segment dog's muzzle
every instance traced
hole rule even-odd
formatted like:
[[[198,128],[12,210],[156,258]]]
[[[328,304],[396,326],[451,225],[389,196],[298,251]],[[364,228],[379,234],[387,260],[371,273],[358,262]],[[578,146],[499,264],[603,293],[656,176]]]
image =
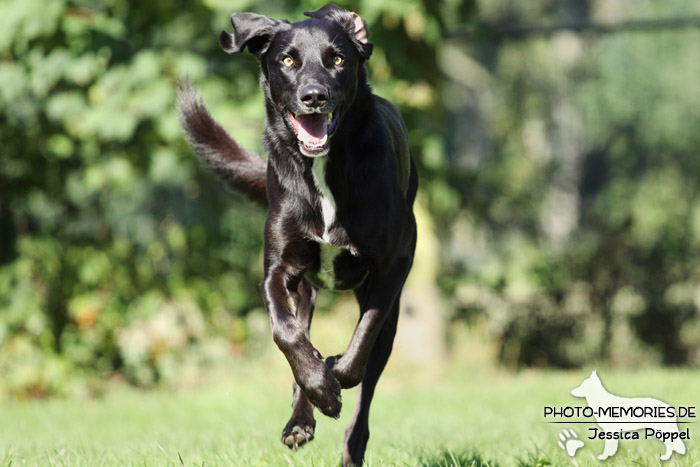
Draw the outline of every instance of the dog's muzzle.
[[[288,118],[296,135],[302,154],[309,157],[317,157],[326,155],[328,151],[328,144],[330,139],[334,132],[337,125],[337,112],[323,113],[294,114],[288,111]]]

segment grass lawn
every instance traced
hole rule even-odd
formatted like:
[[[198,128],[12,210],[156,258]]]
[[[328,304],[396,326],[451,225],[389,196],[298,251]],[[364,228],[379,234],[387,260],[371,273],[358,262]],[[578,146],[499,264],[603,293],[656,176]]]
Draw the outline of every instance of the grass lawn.
[[[355,391],[345,391],[343,414],[339,422],[319,415],[315,441],[294,453],[287,450],[280,442],[281,430],[290,414],[291,388],[285,362],[272,353],[253,364],[239,364],[225,378],[187,390],[175,392],[155,391],[145,392],[123,387],[111,388],[103,398],[88,401],[54,400],[0,405],[0,465],[271,465],[338,465],[344,428],[351,414]],[[372,433],[366,459],[369,466],[396,465],[452,466],[461,465],[574,465],[557,444],[557,437],[563,428],[576,428],[585,445],[576,456],[577,465],[602,465],[595,457],[602,452],[603,440],[586,440],[588,425],[559,425],[544,423],[543,410],[544,405],[584,405],[584,401],[569,395],[570,390],[581,382],[590,372],[546,372],[530,371],[512,374],[455,364],[432,370],[420,369],[400,363],[390,365],[378,388],[371,417]],[[652,369],[641,371],[598,371],[609,390],[623,396],[652,396],[675,405],[700,405],[700,379],[696,371]],[[691,440],[686,442],[687,455],[674,457],[668,462],[659,461],[664,446],[657,440],[621,441],[619,452],[604,465],[700,465],[700,424],[690,424]]]

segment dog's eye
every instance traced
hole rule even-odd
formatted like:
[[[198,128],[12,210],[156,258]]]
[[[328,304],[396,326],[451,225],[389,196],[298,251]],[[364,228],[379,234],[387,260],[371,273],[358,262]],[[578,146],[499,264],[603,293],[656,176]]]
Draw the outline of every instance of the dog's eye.
[[[290,67],[294,64],[294,60],[293,58],[289,56],[285,56],[282,60],[282,62],[285,66]]]
[[[344,60],[343,57],[337,55],[333,57],[333,61],[334,65],[339,66],[343,63]]]

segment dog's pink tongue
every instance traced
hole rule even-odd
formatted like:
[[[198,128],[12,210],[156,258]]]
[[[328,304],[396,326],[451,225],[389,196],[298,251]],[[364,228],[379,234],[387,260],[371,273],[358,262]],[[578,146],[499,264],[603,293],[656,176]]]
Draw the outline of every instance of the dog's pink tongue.
[[[296,119],[299,124],[298,129],[298,138],[304,143],[308,145],[319,144],[324,137],[326,136],[328,127],[328,116],[325,114],[310,114],[306,115],[299,115]]]

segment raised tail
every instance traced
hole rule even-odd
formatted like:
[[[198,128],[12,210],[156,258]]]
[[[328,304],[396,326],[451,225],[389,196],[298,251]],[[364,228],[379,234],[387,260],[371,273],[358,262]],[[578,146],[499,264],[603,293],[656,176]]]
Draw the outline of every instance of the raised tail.
[[[242,147],[212,118],[198,93],[192,84],[186,81],[180,84],[178,91],[179,106],[181,114],[180,121],[185,131],[186,139],[201,159],[210,165],[217,174],[230,183],[233,188],[241,192],[253,200],[264,205],[268,204],[266,188],[267,161],[258,155]]]

